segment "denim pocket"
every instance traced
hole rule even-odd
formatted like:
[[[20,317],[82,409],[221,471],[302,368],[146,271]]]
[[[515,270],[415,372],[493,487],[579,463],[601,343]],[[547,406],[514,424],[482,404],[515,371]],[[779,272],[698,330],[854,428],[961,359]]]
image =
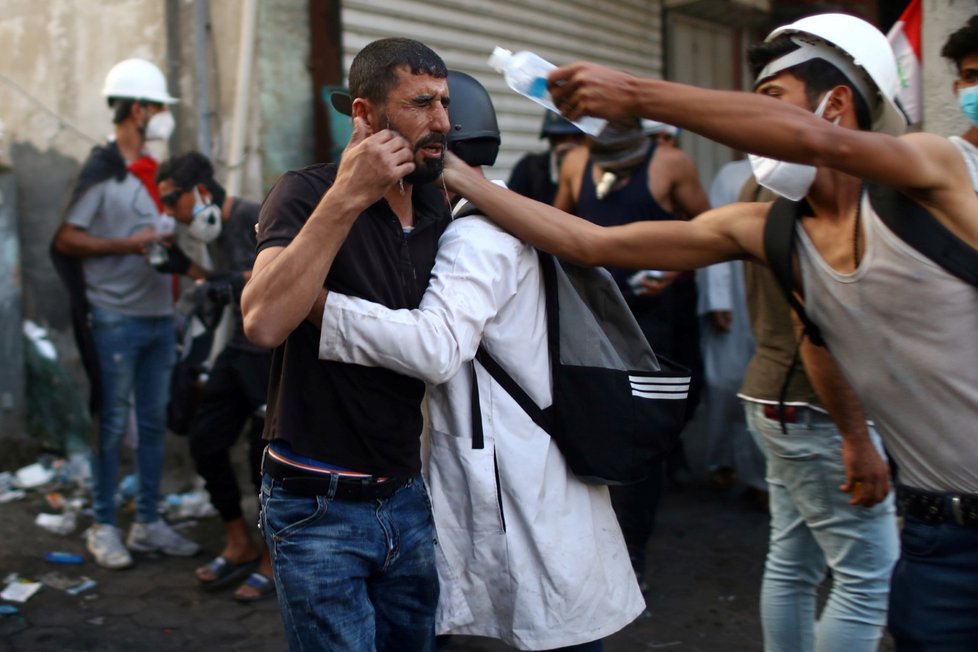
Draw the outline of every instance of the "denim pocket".
[[[328,502],[326,498],[321,496],[308,496],[290,493],[276,483],[265,498],[262,505],[264,521],[268,529],[267,534],[279,541],[286,539],[323,518],[328,510]]]
[[[907,517],[904,522],[900,537],[902,554],[916,556],[930,556],[939,547],[941,539],[941,527],[937,525],[926,524]]]
[[[773,475],[785,487],[802,518],[810,525],[832,516],[834,505],[832,492],[837,492],[845,477],[841,461],[812,446],[808,446],[806,441],[794,438],[790,435],[768,436],[765,441],[768,455],[769,474]]]

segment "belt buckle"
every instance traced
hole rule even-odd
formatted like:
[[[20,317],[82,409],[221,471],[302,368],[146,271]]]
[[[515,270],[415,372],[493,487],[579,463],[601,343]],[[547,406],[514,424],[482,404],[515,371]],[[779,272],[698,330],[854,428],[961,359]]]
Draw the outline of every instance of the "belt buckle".
[[[963,526],[965,523],[961,505],[961,498],[958,494],[951,497],[951,512],[955,521],[959,526]]]

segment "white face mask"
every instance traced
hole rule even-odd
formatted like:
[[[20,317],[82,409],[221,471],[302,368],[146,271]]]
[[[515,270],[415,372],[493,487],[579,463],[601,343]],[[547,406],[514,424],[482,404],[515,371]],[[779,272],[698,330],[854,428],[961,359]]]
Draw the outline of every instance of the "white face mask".
[[[204,203],[197,189],[193,188],[195,203],[192,214],[192,218],[188,228],[189,235],[204,243],[209,243],[213,241],[220,235],[222,228],[221,208],[213,203]]]
[[[806,196],[815,178],[817,170],[815,166],[777,160],[752,154],[748,154],[748,158],[754,175],[759,185],[793,201],[799,201]],[[822,117],[830,96],[827,92],[813,114],[818,117]],[[836,118],[833,124],[838,124],[840,118]]]
[[[175,121],[171,112],[167,110],[157,113],[150,118],[145,129],[145,140],[161,140],[165,141],[169,139],[175,127]]]

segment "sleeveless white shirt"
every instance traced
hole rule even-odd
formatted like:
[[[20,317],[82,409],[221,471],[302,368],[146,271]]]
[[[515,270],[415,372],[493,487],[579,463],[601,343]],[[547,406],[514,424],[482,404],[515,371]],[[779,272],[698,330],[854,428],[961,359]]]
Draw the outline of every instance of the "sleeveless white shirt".
[[[880,432],[891,456],[897,462],[901,484],[928,490],[978,493],[978,289],[961,281],[902,241],[881,222],[864,192],[861,202],[865,254],[856,272],[844,275],[832,269],[816,250],[802,227],[798,226],[799,253],[807,314],[821,329],[828,346]]]
[[[968,141],[958,136],[952,136],[948,138],[959,150],[963,157],[969,173],[973,187],[978,192],[978,147],[976,147]]]

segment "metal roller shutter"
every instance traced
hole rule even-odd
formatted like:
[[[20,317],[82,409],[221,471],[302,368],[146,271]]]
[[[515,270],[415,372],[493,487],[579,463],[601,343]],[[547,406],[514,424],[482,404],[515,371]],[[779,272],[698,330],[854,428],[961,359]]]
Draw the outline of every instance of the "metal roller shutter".
[[[490,177],[505,179],[518,158],[527,152],[544,149],[544,144],[537,138],[543,109],[509,90],[501,76],[490,69],[486,62],[493,47],[500,46],[515,51],[529,49],[558,65],[581,59],[591,60],[642,75],[660,77],[662,72],[661,21],[661,0],[570,0],[505,0],[493,1],[453,0],[415,1],[352,0],[342,3],[343,45],[343,68],[347,71],[354,56],[364,45],[380,37],[401,36],[417,39],[435,49],[444,59],[449,68],[461,70],[479,79],[491,93],[502,133],[502,150]]]

